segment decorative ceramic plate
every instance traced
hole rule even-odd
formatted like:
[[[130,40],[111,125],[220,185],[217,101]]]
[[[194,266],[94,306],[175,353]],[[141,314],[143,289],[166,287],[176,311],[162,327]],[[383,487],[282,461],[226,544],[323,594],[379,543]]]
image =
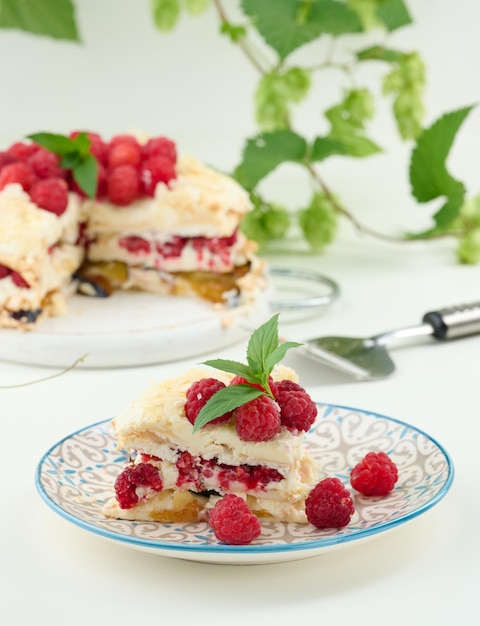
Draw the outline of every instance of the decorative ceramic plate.
[[[160,296],[155,294],[135,292],[116,292],[108,298],[102,299],[76,295],[69,300],[67,313],[63,316],[44,320],[40,325],[27,333],[9,329],[0,329],[0,360],[59,368],[68,367],[85,355],[77,367],[94,368],[138,366],[169,362],[214,352],[248,339],[252,331],[277,311],[290,316],[292,312],[314,314],[338,297],[339,289],[335,282],[313,271],[289,269],[271,269],[271,287],[259,297],[255,305],[219,309],[207,302],[192,298]],[[297,288],[293,293],[286,291],[286,285]],[[275,280],[282,281],[277,290]]]
[[[338,477],[349,487],[349,470],[369,451],[386,451],[399,467],[399,479],[393,492],[383,498],[354,495],[355,512],[349,525],[339,530],[321,531],[308,524],[285,523],[262,521],[262,535],[248,546],[229,546],[217,541],[207,523],[165,524],[154,522],[134,522],[105,518],[102,513],[103,503],[112,496],[114,480],[126,462],[126,456],[116,451],[114,434],[109,419],[78,431],[58,442],[43,456],[37,468],[36,483],[39,493],[48,506],[67,520],[86,530],[129,547],[147,551],[160,555],[202,562],[230,564],[255,564],[297,560],[355,544],[394,529],[427,511],[446,495],[453,481],[453,465],[446,451],[427,434],[401,421],[370,412],[334,405],[318,405],[319,413],[315,428],[310,434],[308,440],[312,453],[320,459],[325,474]]]

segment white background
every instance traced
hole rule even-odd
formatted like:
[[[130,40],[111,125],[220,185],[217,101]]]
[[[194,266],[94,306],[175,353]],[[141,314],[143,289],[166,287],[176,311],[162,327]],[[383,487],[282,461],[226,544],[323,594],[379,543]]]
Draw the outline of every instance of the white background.
[[[386,380],[362,384],[293,355],[291,362],[314,399],[376,411],[413,424],[441,442],[454,459],[456,475],[451,492],[428,514],[374,541],[304,561],[262,566],[203,565],[137,552],[84,532],[51,512],[35,493],[34,474],[38,461],[50,446],[73,431],[113,416],[153,381],[182,372],[198,358],[164,365],[112,370],[77,370],[39,385],[0,390],[2,441],[2,510],[0,514],[1,563],[0,612],[7,626],[22,626],[32,619],[76,626],[122,623],[271,624],[287,625],[328,623],[401,626],[426,622],[440,626],[475,622],[478,606],[480,549],[478,479],[479,404],[478,399],[480,336],[447,344],[415,346],[394,351],[397,372]],[[40,40],[22,34],[0,32],[0,56],[2,60],[1,139],[6,143],[36,130],[66,131],[85,126],[108,135],[134,128],[175,137],[181,149],[225,169],[234,166],[245,137],[255,130],[252,118],[253,91],[258,77],[238,51],[218,35],[214,12],[200,19],[185,19],[172,35],[160,35],[151,24],[148,2],[120,0],[78,0],[84,46]],[[419,322],[425,311],[437,307],[480,299],[480,266],[458,266],[451,242],[393,245],[363,237],[346,228],[324,255],[270,255],[272,264],[316,267],[340,282],[342,297],[325,313],[305,323],[284,324],[283,332],[294,339],[315,334],[367,334]],[[431,122],[440,114],[479,101],[479,6],[470,0],[427,0],[410,4],[417,24],[397,34],[390,44],[420,50],[428,66],[427,106]],[[389,154],[351,164],[334,159],[325,173],[364,221],[390,229],[424,220],[427,209],[410,202],[406,173],[407,151],[396,139],[388,116],[382,113],[373,130],[376,138],[394,147]],[[450,170],[477,194],[480,111],[476,110],[467,118],[451,155]],[[0,362],[0,384],[17,384],[47,375],[51,370]],[[315,135],[323,90],[333,102],[335,82],[318,88],[319,99],[302,108],[299,124],[304,133]],[[293,205],[303,193],[290,171],[278,172],[278,192]],[[208,357],[244,358],[244,345],[239,345]]]

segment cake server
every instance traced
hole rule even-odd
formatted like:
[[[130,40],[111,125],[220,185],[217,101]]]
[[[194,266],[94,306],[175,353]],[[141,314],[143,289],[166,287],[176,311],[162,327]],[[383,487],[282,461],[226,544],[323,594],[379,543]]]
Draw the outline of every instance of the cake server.
[[[315,359],[351,375],[361,380],[371,380],[380,379],[388,376],[394,372],[395,366],[387,350],[391,346],[401,341],[429,336],[440,341],[452,339],[480,333],[480,302],[476,302],[442,309],[426,313],[423,317],[420,325],[402,328],[386,332],[367,338],[362,338],[339,336],[322,337],[310,339],[303,343],[303,349],[307,354]]]

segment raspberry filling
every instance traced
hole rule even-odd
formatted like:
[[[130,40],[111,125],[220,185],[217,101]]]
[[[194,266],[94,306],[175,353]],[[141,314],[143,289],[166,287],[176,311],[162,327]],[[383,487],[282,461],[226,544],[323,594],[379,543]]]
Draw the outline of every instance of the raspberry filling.
[[[195,457],[186,451],[179,454],[176,464],[178,475],[176,483],[177,487],[192,489],[199,492],[217,487],[221,492],[228,492],[241,485],[245,491],[260,490],[265,491],[267,485],[271,482],[279,482],[285,478],[278,470],[259,465],[255,466],[245,465],[234,466],[220,463],[214,459],[208,460],[201,457]]]
[[[13,282],[17,287],[22,288],[29,289],[30,285],[25,280],[19,273],[3,265],[0,265],[0,280],[9,276]]]
[[[277,470],[263,466],[255,466],[243,465],[235,466],[219,463],[215,459],[209,460],[200,457],[196,457],[185,451],[180,453],[176,463],[178,474],[176,486],[183,489],[195,491],[199,493],[217,489],[221,492],[227,492],[242,486],[244,491],[264,491],[269,483],[282,481],[285,477]],[[163,483],[159,468],[153,463],[162,461],[159,458],[148,454],[140,454],[140,463],[127,466],[119,475],[115,482],[116,499],[122,509],[130,509],[163,489]]]
[[[225,237],[214,237],[210,238],[204,237],[187,237],[173,236],[172,239],[162,243],[151,242],[139,236],[128,236],[119,239],[118,244],[132,254],[140,256],[149,254],[155,251],[161,259],[179,258],[188,243],[193,247],[200,261],[207,253],[218,255],[224,263],[228,263],[230,259],[230,250],[237,240],[237,230],[231,236]]]

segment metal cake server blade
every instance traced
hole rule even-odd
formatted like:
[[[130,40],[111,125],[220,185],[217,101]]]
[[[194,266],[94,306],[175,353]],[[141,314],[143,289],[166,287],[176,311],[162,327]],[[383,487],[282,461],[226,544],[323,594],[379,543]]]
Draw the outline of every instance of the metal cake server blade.
[[[360,380],[374,380],[387,377],[395,371],[395,365],[388,352],[388,348],[397,342],[422,337],[430,336],[438,340],[448,340],[480,333],[480,302],[446,308],[426,313],[422,319],[422,324],[390,331],[366,338],[338,336],[312,338],[303,343],[303,350],[309,356],[323,363],[351,375]]]

